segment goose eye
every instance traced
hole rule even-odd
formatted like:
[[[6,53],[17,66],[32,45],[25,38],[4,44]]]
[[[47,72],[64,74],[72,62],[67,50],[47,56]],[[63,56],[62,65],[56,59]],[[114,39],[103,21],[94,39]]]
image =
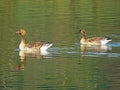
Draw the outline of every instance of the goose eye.
[[[23,32],[23,31],[19,33],[21,34],[25,33]]]

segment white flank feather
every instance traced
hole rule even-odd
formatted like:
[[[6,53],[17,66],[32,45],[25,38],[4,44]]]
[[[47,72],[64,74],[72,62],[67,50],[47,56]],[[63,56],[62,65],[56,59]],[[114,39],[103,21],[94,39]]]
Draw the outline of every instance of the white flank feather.
[[[45,44],[40,48],[41,52],[43,51],[44,52],[45,51],[53,45],[53,43],[48,44],[50,43],[46,44]]]

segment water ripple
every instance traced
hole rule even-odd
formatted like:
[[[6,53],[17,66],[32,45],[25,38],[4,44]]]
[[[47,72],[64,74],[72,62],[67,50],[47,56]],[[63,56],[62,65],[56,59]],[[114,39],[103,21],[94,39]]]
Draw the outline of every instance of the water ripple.
[[[109,46],[116,47],[120,47],[120,42],[116,42],[108,45],[111,45]]]

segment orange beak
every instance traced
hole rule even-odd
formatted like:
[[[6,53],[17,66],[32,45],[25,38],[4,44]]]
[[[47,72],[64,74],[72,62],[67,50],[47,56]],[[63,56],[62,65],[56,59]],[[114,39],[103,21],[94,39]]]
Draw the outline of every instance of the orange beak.
[[[20,31],[16,31],[16,34],[20,34]]]

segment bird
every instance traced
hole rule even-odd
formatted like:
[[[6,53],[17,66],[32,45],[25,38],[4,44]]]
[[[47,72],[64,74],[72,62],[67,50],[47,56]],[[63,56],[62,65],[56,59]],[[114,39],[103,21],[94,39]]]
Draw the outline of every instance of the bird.
[[[105,45],[110,41],[112,41],[112,39],[108,37],[97,37],[87,38],[85,30],[81,29],[83,30],[80,30],[81,35],[82,37],[80,41],[81,44],[96,45]]]
[[[19,29],[21,30],[17,30],[16,33],[16,34],[21,36],[21,41],[19,45],[19,49],[22,50],[27,50],[28,52],[28,50],[32,51],[36,51],[40,50],[41,51],[45,51],[53,45],[53,43],[51,42],[42,42],[44,41],[40,42],[38,42],[28,43],[27,45],[26,40],[26,31],[23,29]]]

